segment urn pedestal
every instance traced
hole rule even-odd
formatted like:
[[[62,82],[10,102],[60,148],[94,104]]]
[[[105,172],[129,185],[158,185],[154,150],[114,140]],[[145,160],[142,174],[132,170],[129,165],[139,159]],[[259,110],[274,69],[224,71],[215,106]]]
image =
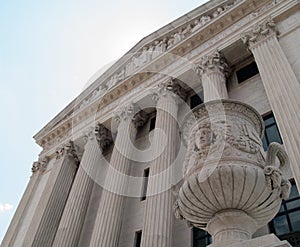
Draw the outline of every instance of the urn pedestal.
[[[272,143],[266,153],[263,151],[261,140],[264,130],[262,118],[256,110],[243,103],[230,100],[217,100],[208,102],[197,107],[186,119],[182,127],[183,138],[187,148],[187,154],[184,166],[184,182],[179,191],[178,198],[175,204],[175,213],[176,217],[184,219],[191,225],[206,230],[212,235],[213,241],[212,246],[227,246],[251,239],[254,232],[259,228],[267,224],[277,213],[281,204],[281,200],[288,197],[290,190],[290,183],[282,177],[281,169],[289,163],[286,153],[280,144]]]

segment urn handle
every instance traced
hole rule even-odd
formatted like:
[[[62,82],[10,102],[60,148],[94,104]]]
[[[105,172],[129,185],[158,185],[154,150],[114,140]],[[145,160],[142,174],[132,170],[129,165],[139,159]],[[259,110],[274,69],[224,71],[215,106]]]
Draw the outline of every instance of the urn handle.
[[[287,154],[283,147],[283,146],[278,143],[272,142],[269,146],[269,147],[267,151],[266,162],[264,170],[266,177],[267,184],[268,184],[271,190],[278,190],[280,193],[280,198],[285,199],[289,197],[291,186],[290,182],[282,176],[282,171],[289,163],[288,155]],[[275,159],[278,158],[279,162],[279,166]]]
[[[282,169],[289,165],[289,161],[288,156],[282,145],[278,143],[274,142],[272,142],[269,146],[267,151],[266,162],[266,166],[273,166],[277,168],[282,171]],[[280,163],[278,167],[278,165],[276,165],[276,157],[278,158]]]

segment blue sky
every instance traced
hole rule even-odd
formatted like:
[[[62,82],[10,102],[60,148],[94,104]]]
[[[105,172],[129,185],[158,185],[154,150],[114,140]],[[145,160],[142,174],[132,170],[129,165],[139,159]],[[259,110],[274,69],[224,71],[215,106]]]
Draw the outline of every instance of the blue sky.
[[[0,241],[1,241],[29,180],[33,161],[37,160],[41,148],[37,145],[32,137],[37,132],[83,90],[90,77],[102,67],[120,57],[145,36],[205,2],[205,0],[166,0],[162,2],[157,0],[147,1],[130,0],[124,1],[113,0],[109,1],[83,0],[53,0],[49,1],[41,0],[10,0],[0,2],[0,77],[1,133],[0,162],[1,166],[0,187]]]

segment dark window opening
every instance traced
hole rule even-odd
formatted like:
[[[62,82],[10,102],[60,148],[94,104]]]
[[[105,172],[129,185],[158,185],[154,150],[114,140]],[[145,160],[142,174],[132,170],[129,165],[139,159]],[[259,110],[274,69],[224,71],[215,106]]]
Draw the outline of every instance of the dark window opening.
[[[140,231],[135,232],[135,242],[134,247],[140,247],[141,245],[142,233],[141,229]]]
[[[210,234],[205,231],[195,227],[192,228],[193,236],[193,247],[205,247],[212,243],[212,240]]]
[[[277,142],[281,144],[282,144],[282,140],[273,114],[270,114],[264,118],[265,130],[264,136],[262,141],[264,150],[267,150],[267,148],[271,142]]]
[[[292,182],[292,186],[290,195],[287,200],[283,200],[280,209],[278,213],[275,217],[269,224],[270,229],[272,233],[276,234],[281,240],[286,240],[291,243],[292,246],[296,247],[300,247],[300,197],[296,186],[294,182]]]
[[[190,108],[192,109],[199,105],[203,103],[203,102],[199,96],[200,95],[196,94],[190,97]]]
[[[146,168],[144,171],[143,177],[143,181],[142,192],[141,201],[145,200],[146,198],[148,184],[149,174],[150,168]]]
[[[247,65],[236,72],[238,83],[241,83],[246,80],[254,76],[259,73],[258,67],[257,66],[255,62],[253,62],[248,65]]]
[[[152,119],[151,117],[150,124],[149,132],[154,129],[155,129],[156,117],[153,117]]]

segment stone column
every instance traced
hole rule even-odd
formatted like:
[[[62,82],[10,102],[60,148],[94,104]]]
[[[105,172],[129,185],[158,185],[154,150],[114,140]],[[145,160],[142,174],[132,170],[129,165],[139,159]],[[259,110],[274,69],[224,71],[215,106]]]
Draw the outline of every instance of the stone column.
[[[176,93],[183,96],[183,91],[173,78],[165,84],[160,84],[153,95],[153,99],[157,101],[157,108],[156,123],[153,144],[154,151],[153,154],[154,159],[150,165],[149,183],[147,192],[146,205],[143,228],[142,239],[142,247],[169,247],[173,246],[172,242],[173,222],[173,195],[171,190],[172,184],[172,165],[176,158],[176,153],[178,148],[176,145],[179,139],[179,135],[177,121],[178,104],[177,100],[179,97]]]
[[[226,85],[226,78],[229,74],[229,67],[225,59],[222,54],[217,51],[215,51],[212,55],[206,56],[201,59],[199,63],[194,66],[194,71],[201,77],[202,81],[204,96],[204,102],[220,99],[228,99],[228,95]]]
[[[118,242],[122,223],[123,212],[129,172],[130,168],[131,158],[133,150],[133,144],[137,131],[138,126],[133,124],[133,119],[136,112],[136,107],[132,104],[122,108],[116,113],[114,120],[117,124],[117,134],[113,151],[105,181],[105,186],[103,190],[92,236],[90,246],[96,247],[97,246],[114,247],[118,246]],[[139,120],[137,123],[141,123]]]
[[[32,175],[27,186],[23,196],[16,211],[10,224],[6,234],[3,239],[2,244],[4,246],[8,246],[12,245],[15,238],[19,230],[20,225],[23,221],[24,215],[24,213],[28,204],[32,197],[33,193],[35,189],[38,185],[41,175],[45,170],[46,166],[48,162],[48,157],[44,157],[39,159],[39,161],[33,163],[32,168]]]
[[[300,85],[280,45],[276,36],[275,24],[273,20],[269,18],[262,23],[253,27],[249,32],[243,34],[242,37],[243,42],[248,45],[253,54],[259,70],[265,90],[277,123],[290,160],[290,165],[293,172],[293,175],[299,189],[300,187],[300,156],[299,152],[300,148],[300,133],[299,129],[300,115],[300,99],[299,95],[300,91]]]
[[[23,246],[32,246],[41,247],[52,246],[56,231],[64,209],[75,174],[77,169],[78,161],[73,144],[72,142],[68,142],[66,145],[57,150],[57,157],[41,199],[38,205],[37,210],[25,237]]]
[[[89,202],[90,197],[94,183],[93,176],[95,176],[98,167],[104,162],[104,158],[102,155],[102,150],[106,148],[111,142],[111,136],[109,131],[102,125],[96,127],[96,131],[94,130],[90,131],[85,137],[87,142],[86,142],[82,159],[71,190],[56,234],[53,246],[62,247],[60,246],[69,247],[75,246],[78,244],[81,232]],[[97,140],[101,139],[100,147]],[[98,137],[100,131],[102,136]]]

